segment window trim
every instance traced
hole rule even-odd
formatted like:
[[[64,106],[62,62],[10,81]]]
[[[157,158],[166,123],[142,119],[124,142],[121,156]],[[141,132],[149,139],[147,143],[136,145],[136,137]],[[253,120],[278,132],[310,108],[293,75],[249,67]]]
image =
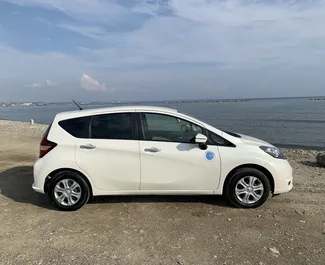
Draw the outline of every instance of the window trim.
[[[118,112],[102,113],[91,115],[90,119],[89,120],[89,139],[92,140],[106,140],[115,141],[113,140],[120,141],[129,141],[138,140],[138,136],[137,138],[138,132],[137,126],[135,123],[135,117],[136,113],[131,111],[126,111],[128,112]],[[92,123],[95,116],[110,115],[116,115],[118,114],[130,114],[131,122],[132,135],[131,139],[114,139],[96,138],[92,138]]]

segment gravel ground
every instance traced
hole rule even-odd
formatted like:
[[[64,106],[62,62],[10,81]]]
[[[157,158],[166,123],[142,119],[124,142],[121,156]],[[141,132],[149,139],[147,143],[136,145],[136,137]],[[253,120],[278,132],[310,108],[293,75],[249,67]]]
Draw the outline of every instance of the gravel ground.
[[[77,212],[61,212],[54,209],[45,195],[35,193],[31,188],[32,180],[32,165],[37,155],[40,138],[46,126],[6,121],[0,121],[0,228],[0,264],[76,264],[141,264],[160,265],[213,264],[325,264],[325,169],[316,167],[315,160],[316,152],[303,150],[284,150],[294,170],[294,188],[291,192],[271,198],[267,203],[258,209],[246,210],[230,208],[221,197],[205,196],[179,196],[103,197],[92,200]]]

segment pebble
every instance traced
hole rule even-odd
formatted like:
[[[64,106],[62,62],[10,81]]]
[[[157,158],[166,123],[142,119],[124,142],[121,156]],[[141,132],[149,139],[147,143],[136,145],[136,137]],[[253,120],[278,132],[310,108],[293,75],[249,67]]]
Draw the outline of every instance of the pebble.
[[[268,249],[273,253],[271,254],[274,254],[275,256],[279,256],[280,254],[280,252],[274,247],[272,247]]]
[[[294,211],[294,212],[300,215],[305,215],[305,211],[304,210],[302,211],[297,209],[295,210]]]

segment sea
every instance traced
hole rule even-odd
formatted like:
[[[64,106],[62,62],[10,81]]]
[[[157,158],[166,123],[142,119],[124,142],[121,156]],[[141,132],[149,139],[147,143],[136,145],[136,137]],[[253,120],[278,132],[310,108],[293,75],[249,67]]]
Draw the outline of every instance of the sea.
[[[325,150],[325,100],[311,100],[308,98],[280,98],[278,99],[252,99],[248,101],[240,102],[231,101],[188,103],[190,102],[150,102],[140,103],[143,105],[161,106],[166,107],[173,108],[197,118],[219,129],[245,134],[265,140],[279,147],[306,148],[311,148],[319,150]],[[28,121],[33,118],[36,123],[46,124],[50,124],[56,114],[60,112],[79,109],[74,103],[58,103],[45,106],[32,106],[0,107],[0,119],[19,121]],[[111,103],[98,103],[94,104],[82,105],[83,108],[93,108],[116,105]]]

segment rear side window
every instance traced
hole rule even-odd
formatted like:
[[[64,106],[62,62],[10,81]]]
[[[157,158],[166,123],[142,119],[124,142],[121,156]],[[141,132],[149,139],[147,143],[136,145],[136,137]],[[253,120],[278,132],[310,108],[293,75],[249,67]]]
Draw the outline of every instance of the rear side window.
[[[132,120],[131,113],[117,113],[115,114],[106,114],[93,116],[91,123],[91,138],[98,139],[112,139],[129,140],[133,139]]]
[[[66,131],[71,135],[77,138],[89,138],[89,123],[90,117],[78,117],[80,118],[76,118],[64,120],[59,122],[59,125]]]

